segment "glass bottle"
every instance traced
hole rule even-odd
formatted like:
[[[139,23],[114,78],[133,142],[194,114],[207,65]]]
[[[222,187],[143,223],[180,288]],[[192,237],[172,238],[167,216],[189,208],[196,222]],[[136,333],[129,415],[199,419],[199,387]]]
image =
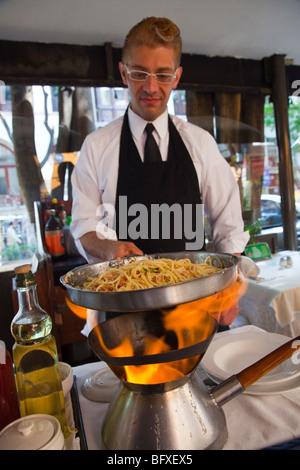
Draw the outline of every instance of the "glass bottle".
[[[44,226],[45,226],[48,220],[51,208],[51,200],[48,194],[48,197],[42,198],[41,199],[41,204],[42,218]]]
[[[6,426],[12,422],[20,418],[20,412],[13,367],[11,356],[8,351],[4,342],[0,340],[0,431]]]
[[[53,198],[52,201],[52,209],[56,210],[55,211],[55,214],[56,218],[59,218],[58,202],[59,201],[55,198]]]
[[[56,217],[55,209],[51,209],[49,218],[47,223],[45,227],[45,240],[48,252],[53,256],[56,257],[64,255],[65,251],[64,242],[64,237],[61,223]]]
[[[64,399],[58,361],[56,342],[51,333],[52,327],[51,317],[41,308],[38,302],[36,281],[29,264],[15,269],[16,275],[16,283],[19,305],[19,309],[11,324],[11,332],[16,341],[13,347],[13,359],[15,367],[16,381],[21,413],[22,416],[41,413],[55,416],[60,422],[65,438],[69,437],[69,430],[67,424]]]
[[[60,221],[62,225],[63,226],[67,225],[67,219],[66,212],[64,206],[64,204],[61,204],[60,207],[59,215]]]

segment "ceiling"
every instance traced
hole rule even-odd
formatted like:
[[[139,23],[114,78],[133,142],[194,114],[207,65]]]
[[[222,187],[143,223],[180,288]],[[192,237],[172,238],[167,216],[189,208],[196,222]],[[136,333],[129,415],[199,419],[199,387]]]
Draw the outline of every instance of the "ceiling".
[[[10,40],[89,45],[102,45],[106,42],[111,42],[114,47],[121,47],[125,36],[130,28],[144,17],[151,16],[167,16],[180,26],[183,42],[183,52],[216,56],[232,56],[240,58],[260,59],[275,54],[285,54],[288,59],[292,59],[295,65],[300,65],[300,0],[139,0],[0,0],[0,39]]]

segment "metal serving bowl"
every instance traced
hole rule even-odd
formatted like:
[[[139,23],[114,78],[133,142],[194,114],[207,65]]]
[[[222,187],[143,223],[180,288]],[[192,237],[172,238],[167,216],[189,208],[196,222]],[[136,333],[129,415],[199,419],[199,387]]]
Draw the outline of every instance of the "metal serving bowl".
[[[114,260],[77,267],[60,278],[60,282],[65,286],[69,299],[75,304],[95,310],[101,310],[109,312],[130,312],[152,310],[162,308],[168,308],[210,296],[232,285],[237,279],[239,258],[235,255],[219,253],[199,252],[185,252],[169,253],[126,257],[119,260]],[[119,267],[132,261],[138,261],[163,258],[176,259],[188,258],[193,263],[203,263],[208,256],[212,258],[214,266],[223,268],[214,274],[175,284],[152,288],[131,291],[111,292],[98,292],[81,289],[88,277],[95,277],[100,273],[115,267]]]

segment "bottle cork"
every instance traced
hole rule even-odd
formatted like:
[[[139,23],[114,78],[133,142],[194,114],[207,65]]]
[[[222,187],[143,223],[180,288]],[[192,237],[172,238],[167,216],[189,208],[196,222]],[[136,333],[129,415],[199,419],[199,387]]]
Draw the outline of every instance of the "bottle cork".
[[[25,274],[31,271],[31,266],[30,264],[26,264],[26,265],[19,266],[14,269],[15,273],[18,274]]]
[[[26,288],[36,284],[36,281],[35,276],[32,272],[30,263],[25,265],[19,266],[14,269],[15,270],[16,278],[16,285],[17,289],[20,288]]]

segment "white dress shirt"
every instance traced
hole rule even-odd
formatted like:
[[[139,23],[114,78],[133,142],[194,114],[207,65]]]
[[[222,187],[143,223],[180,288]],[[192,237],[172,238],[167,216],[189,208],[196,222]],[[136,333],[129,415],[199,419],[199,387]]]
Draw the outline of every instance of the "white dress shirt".
[[[108,239],[117,239],[113,226],[115,200],[118,175],[120,138],[123,121],[123,116],[102,128],[97,130],[87,136],[82,147],[80,156],[72,174],[73,197],[72,220],[71,229],[79,252],[91,263],[100,261],[85,252],[79,240],[81,236],[88,232],[95,231],[105,233]],[[242,253],[249,238],[248,232],[244,232],[244,224],[242,220],[240,198],[238,186],[229,165],[219,151],[216,142],[210,134],[199,127],[184,121],[175,116],[170,116],[181,136],[193,161],[197,174],[202,201],[205,212],[209,217],[211,225],[211,233],[215,251],[226,253]],[[153,134],[158,144],[163,160],[167,159],[169,139],[168,124],[168,115],[167,111],[153,122],[155,129]],[[129,109],[128,118],[133,138],[142,159],[145,140],[144,127],[148,123]]]

